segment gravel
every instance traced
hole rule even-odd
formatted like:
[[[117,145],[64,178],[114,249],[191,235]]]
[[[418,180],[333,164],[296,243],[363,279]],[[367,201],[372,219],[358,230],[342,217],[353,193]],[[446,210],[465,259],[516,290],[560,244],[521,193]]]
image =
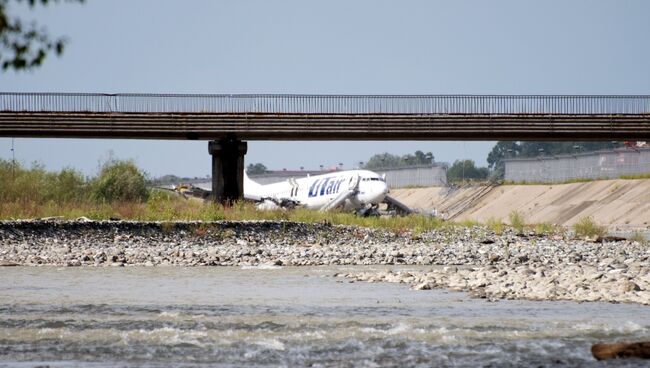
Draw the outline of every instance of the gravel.
[[[520,235],[507,231],[498,236],[484,227],[452,227],[416,235],[407,232],[396,234],[388,230],[275,221],[228,222],[175,222],[171,223],[112,221],[37,221],[0,221],[0,266],[116,266],[253,266],[266,265],[289,266],[345,265],[431,265],[430,269],[415,271],[380,271],[336,275],[360,281],[405,283],[418,290],[438,288],[466,291],[477,297],[493,300],[503,299],[560,300],[629,302],[650,305],[650,246],[621,239],[591,241],[555,236]]]

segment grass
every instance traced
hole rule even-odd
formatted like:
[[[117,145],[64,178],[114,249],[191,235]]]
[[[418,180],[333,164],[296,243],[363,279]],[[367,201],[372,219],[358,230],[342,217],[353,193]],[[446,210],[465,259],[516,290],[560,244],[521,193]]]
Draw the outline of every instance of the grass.
[[[414,184],[412,185],[408,185],[397,188],[395,189],[413,189],[428,188],[431,186],[427,185],[422,185]]]
[[[583,217],[578,220],[573,226],[574,234],[575,232],[576,237],[582,238],[589,237],[591,238],[596,237],[601,237],[606,234],[606,230],[604,227],[597,224],[592,217]]]
[[[241,201],[227,206],[184,198],[167,191],[146,188],[146,175],[138,169],[132,161],[111,160],[102,165],[96,177],[86,177],[71,169],[65,169],[58,172],[48,172],[42,165],[33,164],[30,169],[9,161],[0,160],[0,219],[14,219],[39,218],[60,216],[66,219],[75,219],[83,216],[93,219],[122,219],[152,221],[179,221],[186,220],[207,221],[230,220],[280,220],[311,223],[327,223],[335,225],[352,225],[374,228],[385,228],[396,232],[409,231],[414,235],[443,226],[444,222],[437,218],[415,215],[404,217],[359,217],[350,213],[335,211],[323,213],[306,209],[259,211],[254,204]],[[206,229],[197,229],[200,235]]]
[[[596,178],[574,178],[559,182],[552,182],[530,181],[515,181],[507,180],[501,181],[502,185],[557,185],[562,184],[581,183],[597,181],[606,180],[614,180],[618,179],[627,180],[650,179],[650,173],[643,173],[637,174],[622,175],[618,177],[614,178],[608,178],[604,177]]]
[[[490,185],[491,181],[488,179],[450,179],[447,184],[451,184],[459,186],[480,185]]]
[[[534,225],[535,234],[542,235],[556,234],[561,232],[559,227],[556,225],[548,223],[539,223]]]
[[[259,211],[253,203],[237,202],[230,206],[224,206],[217,204],[186,199],[166,192],[153,190],[146,202],[115,202],[109,203],[75,202],[59,203],[52,201],[43,204],[25,199],[0,203],[0,219],[38,218],[60,216],[66,219],[74,219],[84,216],[94,220],[111,219],[122,219],[146,221],[177,221],[260,220],[289,221],[311,223],[327,223],[335,225],[350,225],[373,228],[382,228],[398,232],[410,231],[414,235],[440,228],[445,225],[441,219],[417,215],[402,217],[360,217],[350,213],[337,211],[321,212],[300,208],[289,210],[281,210]]]
[[[648,240],[646,238],[643,234],[643,233],[637,231],[637,232],[632,233],[628,238],[628,240],[633,242],[637,242],[642,245],[646,245],[648,244]]]
[[[519,234],[523,234],[525,229],[533,230],[535,234],[544,236],[556,234],[564,234],[564,229],[560,226],[546,222],[534,224],[526,224],[523,215],[516,211],[512,211],[509,216],[511,227]],[[507,226],[501,221],[503,220],[492,217],[486,220],[485,226],[497,235],[502,235]]]
[[[650,173],[643,173],[641,174],[634,174],[624,175],[620,176],[620,179],[632,180],[641,179],[650,179]]]
[[[524,228],[526,227],[525,220],[524,216],[518,211],[514,210],[509,213],[509,217],[510,225],[516,232],[520,234],[524,232]]]
[[[454,225],[458,226],[467,227],[471,227],[478,226],[482,225],[477,221],[472,219],[464,219],[464,220],[454,223]]]
[[[125,202],[127,201],[97,203],[89,201],[74,201],[59,203],[53,200],[43,203],[28,199],[0,202],[0,219],[39,218],[60,216],[66,219],[75,219],[83,216],[94,220],[119,219],[142,221],[160,221],[164,222],[179,221],[216,221],[225,220],[230,221],[253,220],[288,221],[310,223],[323,223],[387,229],[397,233],[409,232],[415,237],[424,232],[458,226],[471,227],[482,225],[476,221],[470,219],[457,222],[446,222],[438,218],[416,215],[401,217],[360,217],[352,213],[338,211],[322,212],[301,208],[290,210],[258,210],[253,203],[239,201],[228,206],[184,198],[173,193],[161,190],[152,190],[146,202]],[[526,226],[523,215],[516,211],[510,213],[511,226],[520,234],[527,227],[534,227],[536,233],[545,235],[558,232],[558,226],[545,223]],[[490,218],[484,225],[498,235],[503,234],[506,226],[500,219]],[[208,228],[199,226],[194,230],[197,236],[204,234]]]
[[[504,185],[556,185],[577,183],[581,183],[597,181],[602,180],[612,180],[616,178],[607,178],[601,177],[603,178],[577,178],[569,179],[562,181],[545,182],[539,181],[513,181],[509,180],[501,182]]]
[[[503,222],[499,219],[493,218],[489,218],[486,222],[486,226],[491,230],[497,235],[501,235],[502,234],[504,230],[504,226]]]
[[[55,217],[74,219],[84,216],[94,220],[121,219],[144,221],[181,221],[258,220],[289,221],[311,223],[323,223],[387,229],[397,233],[408,232],[415,237],[424,232],[454,226],[472,227],[480,225],[477,221],[445,222],[438,218],[416,215],[401,217],[360,217],[343,211],[319,212],[306,209],[259,211],[254,204],[241,201],[228,206],[184,198],[171,192],[143,187],[145,175],[130,161],[110,161],[104,164],[96,177],[86,177],[71,169],[64,169],[59,172],[47,172],[42,165],[34,164],[29,168],[0,159],[0,219],[17,219]],[[510,213],[510,225],[521,234],[526,226],[524,218],[518,211]],[[500,220],[490,219],[485,225],[497,234],[502,234],[505,226]],[[535,228],[536,232],[546,234],[554,231],[551,224],[538,224]],[[197,227],[196,235],[206,234],[207,228]]]

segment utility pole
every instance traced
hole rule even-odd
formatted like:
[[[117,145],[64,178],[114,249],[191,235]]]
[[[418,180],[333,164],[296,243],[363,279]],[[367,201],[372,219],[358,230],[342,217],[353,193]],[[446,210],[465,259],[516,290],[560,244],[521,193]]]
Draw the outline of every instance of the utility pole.
[[[11,143],[12,162],[12,182],[15,182],[15,151],[14,142],[14,138],[12,138]]]

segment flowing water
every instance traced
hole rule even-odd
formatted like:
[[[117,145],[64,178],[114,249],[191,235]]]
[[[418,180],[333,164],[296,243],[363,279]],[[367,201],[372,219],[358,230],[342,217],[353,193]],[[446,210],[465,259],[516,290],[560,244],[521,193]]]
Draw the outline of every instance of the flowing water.
[[[590,355],[590,345],[598,341],[650,340],[650,306],[599,303],[505,301],[493,302],[471,299],[465,294],[440,290],[412,291],[406,285],[357,283],[330,276],[337,272],[359,272],[369,267],[308,267],[282,269],[209,267],[181,268],[167,267],[87,268],[0,268],[0,366],[101,367],[127,366],[170,367],[308,366],[312,367],[461,366],[650,366],[650,362],[637,360],[597,362]]]

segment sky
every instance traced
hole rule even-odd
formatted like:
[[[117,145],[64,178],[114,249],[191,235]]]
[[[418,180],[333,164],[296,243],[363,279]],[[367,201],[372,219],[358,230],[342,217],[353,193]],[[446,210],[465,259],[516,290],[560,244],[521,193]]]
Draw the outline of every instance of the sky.
[[[0,72],[0,91],[43,92],[166,93],[419,94],[650,94],[650,21],[650,0],[547,0],[543,1],[507,0],[400,0],[276,0],[88,0],[83,4],[63,2],[31,10],[12,1],[7,11],[43,25],[52,36],[66,36],[69,41],[63,57],[49,56],[42,67],[30,72]],[[206,141],[87,140],[58,139],[15,139],[13,155],[24,165],[36,161],[53,170],[71,166],[91,176],[108,156],[133,160],[153,177],[168,174],[204,178],[211,170]],[[271,169],[317,169],[320,165],[353,168],[378,153],[405,154],[419,150],[433,153],[437,162],[468,158],[483,166],[494,142],[393,141],[389,142],[327,142],[249,141],[246,163],[262,163]],[[0,138],[0,159],[12,159],[12,139]]]

